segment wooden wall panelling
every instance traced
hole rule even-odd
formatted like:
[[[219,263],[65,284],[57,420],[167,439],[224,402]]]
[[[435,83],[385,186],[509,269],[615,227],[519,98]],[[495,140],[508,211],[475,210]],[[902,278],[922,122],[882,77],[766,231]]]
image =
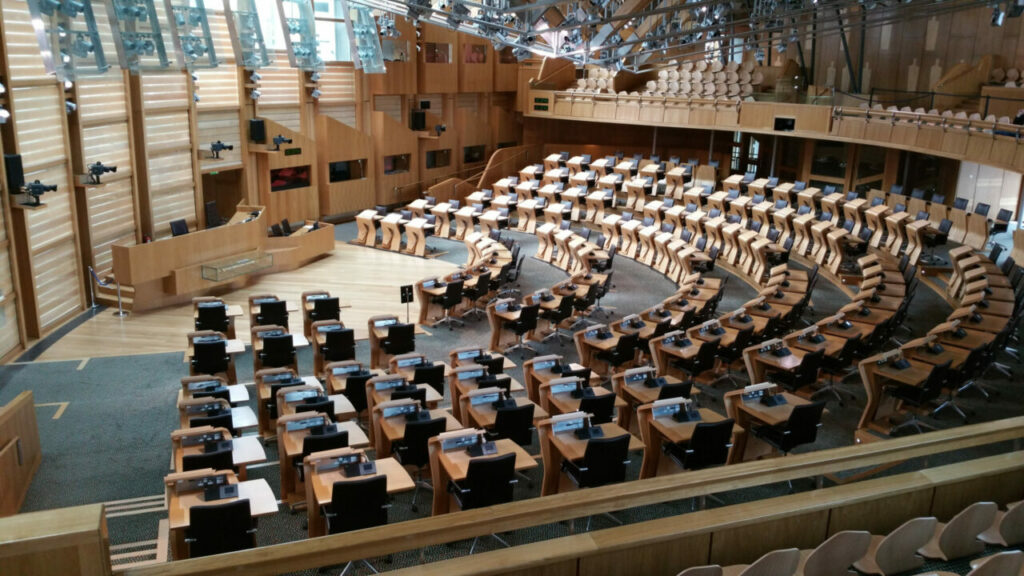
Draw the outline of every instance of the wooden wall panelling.
[[[934,490],[930,487],[897,495],[855,502],[833,508],[830,515],[828,530],[828,536],[846,530],[865,530],[875,534],[887,534],[910,518],[929,515]]]
[[[416,48],[417,40],[417,35],[415,27],[403,18],[395,18],[395,27],[400,35],[395,41],[403,44],[407,61],[385,61],[386,74],[363,74],[368,86],[368,94],[412,94],[418,92],[418,60],[423,57]],[[424,25],[425,29],[432,26]]]
[[[328,117],[336,121],[344,124],[354,129],[358,129],[359,123],[359,113],[358,106],[355,102],[347,104],[319,104],[318,111],[320,115]]]
[[[449,176],[459,172],[460,149],[459,144],[459,131],[454,128],[450,119],[434,114],[433,107],[425,115],[425,123],[429,136],[419,138],[420,179],[425,187],[430,186],[445,179]],[[449,150],[449,161],[447,165],[434,168],[428,168],[426,155],[430,151]],[[447,129],[438,136],[433,128],[440,124],[446,125]]]
[[[19,353],[25,338],[24,316],[19,309],[22,299],[17,267],[13,265],[12,260],[16,254],[17,237],[13,232],[13,224],[10,218],[12,197],[8,190],[5,171],[0,169],[0,296],[3,300],[0,304],[0,360],[5,360]],[[8,72],[11,63],[8,57],[7,44],[13,34],[16,39],[19,34],[32,31],[31,25],[20,26],[21,22],[14,20],[15,27],[5,24],[0,30],[0,73]],[[5,149],[13,152],[16,148],[17,137],[12,125],[5,130],[0,131],[0,166],[3,165],[3,153]],[[8,9],[27,9],[23,3],[12,7],[0,1],[0,17],[6,15]]]
[[[518,145],[522,143],[522,123],[514,111],[515,98],[513,94],[496,93],[492,96],[490,110],[491,142],[495,150],[501,144],[514,143]]]
[[[530,109],[532,100],[531,101],[530,90],[531,82],[539,75],[541,68],[541,60],[527,60],[520,63],[517,71],[516,92],[517,93],[515,110],[518,112],[524,112]]]
[[[93,504],[78,507],[27,513],[0,520],[0,562],[5,566],[5,574],[43,576],[74,574],[81,576],[109,576],[111,572],[109,541],[103,504]]]
[[[418,196],[419,188],[411,186],[419,181],[418,136],[404,125],[394,121],[391,117],[382,112],[374,111],[372,115],[372,130],[374,147],[376,186],[376,203],[386,205],[396,204],[410,201]],[[388,174],[384,174],[385,166],[384,158],[388,156],[409,154],[409,170]]]
[[[709,563],[714,564],[727,565],[752,562],[764,554],[775,549],[794,547],[801,548],[813,548],[826,538],[829,510],[817,510],[809,512],[788,515],[783,519],[776,519],[770,522],[771,530],[765,530],[765,525],[753,525],[717,530],[712,537]]]
[[[671,576],[679,573],[683,567],[706,565],[709,561],[709,551],[711,547],[712,533],[707,532],[696,534],[689,534],[664,541],[579,557],[579,573],[594,576],[626,574],[637,574]],[[598,540],[602,539],[599,534],[593,537]]]
[[[964,481],[952,486],[936,486],[930,515],[936,516],[940,522],[947,522],[955,515],[968,506],[976,502],[987,501],[995,502],[1003,508],[1010,503],[1019,501],[1024,495],[1024,483],[1020,471],[1015,471],[992,476],[987,476]]]
[[[6,80],[8,90],[12,85],[29,84],[38,81],[52,81],[52,76],[47,74],[39,49],[29,10],[28,3],[17,0],[2,0],[3,18],[3,33],[5,40],[5,55],[8,67]]]
[[[229,169],[239,169],[243,167],[242,140],[248,136],[243,134],[242,127],[239,121],[239,109],[235,108],[207,109],[199,108],[198,113],[198,123],[197,142],[199,146],[199,153],[200,165],[204,173]],[[212,143],[219,140],[227,144],[233,145],[234,149],[221,151],[219,160],[213,158],[210,149]]]
[[[459,52],[459,42],[458,33],[448,29],[424,23],[420,28],[419,42],[422,48],[417,55],[418,67],[417,71],[418,93],[455,93],[459,91],[459,63],[461,59]],[[440,62],[427,62],[432,44],[446,45],[450,48],[448,62],[443,62],[445,53],[442,47]]]
[[[369,135],[322,113],[318,118],[317,136],[318,152],[317,167],[319,182],[319,191],[320,213],[326,216],[349,214],[375,205],[376,159],[373,140]],[[329,163],[336,161],[353,161],[364,159],[362,179],[331,183],[329,176]]]
[[[485,188],[502,178],[508,176],[517,175],[519,170],[528,164],[542,162],[543,158],[543,146],[538,144],[505,148],[496,150],[488,159],[488,163],[479,181],[480,187]]]
[[[461,33],[458,33],[458,53],[455,57],[459,60],[458,71],[458,90],[463,93],[480,92],[492,92],[494,88],[494,62],[496,55],[490,42],[483,38]]]
[[[480,114],[489,110],[489,96],[482,94],[457,94],[455,100],[455,123],[459,137],[459,142],[456,153],[460,171],[464,178],[470,178],[472,171],[481,170],[485,167],[487,159],[493,150],[490,146],[492,140],[489,114]],[[479,162],[466,162],[464,156],[465,148],[481,145],[486,147],[483,159]]]
[[[506,47],[501,50],[493,52],[493,88],[494,92],[516,92],[518,85],[518,76],[519,64],[514,56],[512,56],[512,47]]]
[[[269,222],[273,223],[285,218],[292,222],[319,218],[319,196],[316,164],[317,158],[315,142],[299,132],[290,129],[271,120],[266,120],[268,145],[256,152],[256,166],[260,204],[266,207]],[[272,191],[271,171],[281,169],[306,167],[310,182],[309,186],[276,191]],[[272,140],[277,134],[293,140],[291,144],[281,144],[280,151],[270,151],[273,147]],[[298,150],[301,152],[289,154],[288,150]]]
[[[301,93],[302,72],[287,65],[287,55],[283,53],[274,53],[275,66],[261,68],[259,72],[262,77],[259,83],[260,98],[256,103],[256,114],[260,117],[271,120],[293,131],[298,132],[302,130]]]
[[[44,206],[36,208],[12,206],[13,229],[18,239],[16,253],[26,334],[31,337],[40,337],[80,310],[84,301],[74,201],[72,194],[66,120],[63,97],[55,79],[50,79],[47,83],[10,89],[10,103],[17,143],[17,153],[21,153],[26,181],[39,180],[45,184],[58,186],[57,191],[44,194]]]
[[[41,461],[42,456],[33,396],[32,391],[24,391],[4,406],[0,407],[0,480],[0,517],[9,516],[17,513],[23,503],[32,479]]]

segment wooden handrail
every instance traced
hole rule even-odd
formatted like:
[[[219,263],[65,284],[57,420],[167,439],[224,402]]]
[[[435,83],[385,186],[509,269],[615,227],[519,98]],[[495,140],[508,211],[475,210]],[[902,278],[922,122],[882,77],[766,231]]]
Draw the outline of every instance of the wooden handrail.
[[[267,575],[332,565],[495,533],[514,530],[607,512],[795,479],[903,461],[908,459],[999,442],[1024,439],[1024,416],[874,443],[836,448],[780,458],[738,464],[720,468],[659,477],[592,489],[569,492],[491,507],[420,519],[348,533],[274,545],[250,550],[114,572],[123,576],[167,576],[235,574],[250,576]]]

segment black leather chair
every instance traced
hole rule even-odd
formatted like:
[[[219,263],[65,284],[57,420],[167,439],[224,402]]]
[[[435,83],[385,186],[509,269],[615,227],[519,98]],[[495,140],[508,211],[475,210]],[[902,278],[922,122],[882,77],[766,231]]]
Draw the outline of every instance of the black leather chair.
[[[349,444],[349,435],[347,430],[341,430],[336,432],[325,434],[311,434],[303,437],[302,448],[302,453],[300,456],[293,458],[292,464],[296,469],[300,480],[304,481],[304,472],[303,461],[305,457],[317,452],[347,447]]]
[[[693,381],[684,381],[686,382],[674,383],[667,383],[661,386],[659,391],[658,400],[677,398],[690,398],[692,393]]]
[[[411,507],[412,511],[417,512],[418,508],[416,502],[420,488],[433,489],[430,483],[423,479],[423,472],[429,465],[428,439],[443,433],[446,428],[446,421],[443,417],[430,420],[407,422],[405,428],[404,436],[402,440],[393,444],[394,457],[404,466],[414,468],[416,473],[415,487]]]
[[[751,345],[753,339],[754,327],[751,327],[740,330],[734,339],[733,343],[728,346],[719,346],[717,350],[717,355],[726,371],[715,379],[715,384],[720,380],[728,380],[736,388],[740,387],[740,381],[738,378],[745,374],[745,367],[739,373],[734,373],[732,369],[732,365],[742,358],[743,350]]]
[[[530,403],[515,407],[504,407],[497,409],[495,423],[492,430],[487,433],[488,438],[495,440],[505,438],[510,439],[520,446],[530,446],[533,442],[534,423],[533,425],[534,404]]]
[[[309,313],[311,322],[330,320],[340,320],[340,303],[337,297],[315,299],[313,302],[313,308]],[[280,324],[283,326],[287,324]]]
[[[287,311],[285,301],[277,300],[279,301],[268,302],[260,304],[260,311],[256,318],[256,325],[274,325],[287,327],[289,314]]]
[[[295,351],[292,336],[288,333],[274,336],[267,336],[262,338],[262,349],[259,353],[259,357],[263,368],[282,367],[291,366],[295,364]]]
[[[859,372],[855,362],[855,355],[861,346],[861,337],[858,335],[847,339],[840,351],[834,356],[826,356],[822,359],[821,371],[830,377],[828,381],[813,393],[812,398],[825,393],[831,393],[836,399],[840,406],[844,406],[843,398],[836,384]],[[851,399],[855,399],[856,395],[850,394]]]
[[[192,371],[196,374],[208,374],[212,375],[227,372],[231,361],[230,357],[226,352],[226,340],[217,340],[208,342],[193,342],[193,357],[191,361]]]
[[[690,359],[680,359],[672,362],[673,366],[685,372],[689,379],[693,379],[705,372],[714,368],[716,353],[719,346],[717,341],[709,341],[701,343],[697,355]]]
[[[332,330],[325,333],[326,339],[325,344],[321,347],[321,351],[324,361],[329,362],[351,360],[355,360],[355,348],[354,331],[349,328],[345,328],[338,330]]]
[[[951,372],[950,368],[951,360],[934,366],[925,382],[919,385],[896,384],[885,388],[886,393],[899,400],[905,405],[915,409],[919,409],[927,407],[941,395],[943,388],[947,385]],[[933,430],[937,428],[919,420],[916,410],[910,410],[908,419],[893,427],[890,431],[891,436],[906,428],[914,428],[918,433],[922,433],[924,428]]]
[[[628,458],[629,434],[607,438],[589,438],[582,460],[578,462],[563,460],[562,469],[579,488],[597,487],[625,481],[626,469],[630,462]],[[621,524],[619,520],[607,513],[605,516],[615,522]],[[589,529],[592,518],[588,518],[586,529]]]
[[[189,229],[186,220],[182,219],[177,219],[179,220],[174,220],[169,223],[171,231],[173,237],[184,235],[189,233]]]
[[[418,401],[422,409],[427,409],[426,396],[426,389],[417,388],[405,390],[394,390],[391,395],[392,400],[410,399]]]
[[[233,451],[230,447],[216,451],[193,454],[187,454],[182,457],[182,472],[209,468],[216,470],[234,470],[233,459]]]
[[[732,445],[732,437],[734,422],[733,418],[716,422],[698,422],[688,443],[671,443],[666,444],[662,447],[666,454],[684,470],[696,470],[725,465]]]
[[[350,375],[346,378],[346,384],[343,393],[352,404],[357,414],[360,414],[368,409],[366,391],[366,382],[374,376],[371,374],[365,374],[356,376]]]
[[[614,270],[608,272],[605,281],[599,285],[599,288],[595,295],[596,303],[590,311],[590,314],[601,312],[608,318],[611,309],[608,309],[601,306],[601,301],[609,292],[614,286],[613,282]]]
[[[230,328],[230,320],[227,314],[227,309],[224,304],[215,302],[201,303],[197,306],[197,316],[194,324],[197,331],[206,330],[210,330],[223,333],[227,333]]]
[[[464,287],[462,293],[462,299],[467,300],[471,308],[464,313],[464,317],[472,315],[483,316],[485,313],[485,308],[478,305],[479,301],[487,296],[490,292],[492,273],[489,271],[478,275],[476,283],[472,286]]]
[[[387,477],[383,475],[374,475],[369,477],[334,482],[331,503],[322,509],[326,520],[329,534],[334,534],[386,525],[388,521],[388,510]],[[377,570],[366,560],[359,561],[375,574]],[[354,562],[348,562],[341,574],[346,573]]]
[[[804,355],[799,366],[793,371],[773,371],[768,374],[768,379],[780,385],[788,391],[793,392],[806,386],[812,386],[817,383],[818,376],[824,355],[824,350],[816,350],[818,351],[809,352]]]
[[[303,402],[294,405],[296,413],[300,413],[313,412],[322,414],[326,416],[333,422],[335,418],[334,409],[334,401],[323,395],[312,402]]]
[[[189,510],[189,525],[185,531],[185,541],[189,547],[189,557],[193,558],[253,548],[255,547],[256,522],[251,515],[249,499],[240,499],[234,501],[218,504],[192,506]]]
[[[946,244],[953,222],[947,219],[942,219],[939,224],[937,231],[932,232],[927,229],[925,234],[922,239],[924,244],[928,249],[928,252],[920,256],[920,262],[925,265],[943,265],[945,260],[934,255],[934,249],[938,246]]]
[[[661,320],[657,323],[653,332],[648,338],[638,337],[638,348],[641,353],[649,356],[650,352],[650,342],[652,339],[656,339],[673,330],[671,323],[671,315]]]
[[[602,395],[582,398],[579,405],[579,411],[589,414],[592,414],[591,423],[595,425],[612,422],[614,418],[614,407],[617,396],[614,394],[604,394]]]
[[[459,482],[450,481],[448,489],[462,510],[467,510],[511,502],[513,499],[515,479],[515,454],[511,453],[498,456],[485,458],[474,458],[469,461],[466,478]],[[496,535],[490,536],[506,547],[510,547],[508,543]],[[475,537],[469,553],[473,553],[480,537]]]
[[[528,350],[536,354],[536,350],[525,342],[525,335],[536,328],[539,315],[540,307],[538,303],[530,306],[521,306],[519,318],[514,321],[504,323],[518,338],[518,342],[513,346],[508,348],[503,352],[506,354],[517,349],[523,350],[525,357],[525,351]]]
[[[430,298],[432,303],[440,305],[444,310],[444,316],[438,321],[431,325],[433,327],[447,325],[451,331],[453,324],[464,325],[461,320],[451,316],[452,310],[462,302],[464,281],[460,280],[457,281],[451,281],[446,285],[444,294]]]
[[[415,325],[406,323],[401,323],[389,326],[386,338],[380,342],[381,347],[384,352],[389,355],[396,355],[403,354],[415,351]]]
[[[445,368],[444,364],[437,364],[428,366],[419,366],[415,368],[414,373],[410,383],[414,384],[418,384],[422,383],[431,386],[443,399],[445,387]]]
[[[587,318],[591,315],[596,304],[598,293],[602,290],[599,284],[591,284],[583,298],[575,298],[573,307],[577,314],[578,320],[573,325],[573,329],[582,324],[584,325],[588,322]]]
[[[540,311],[539,316],[547,320],[551,323],[553,330],[550,334],[544,337],[542,341],[545,342],[550,339],[555,338],[562,344],[563,339],[571,340],[571,336],[561,331],[560,324],[574,315],[574,306],[576,299],[574,295],[570,294],[562,297],[558,307],[552,309]]]
[[[596,358],[605,362],[611,367],[616,369],[635,360],[639,339],[638,333],[620,335],[619,339],[614,348],[605,351],[597,352]]]
[[[752,432],[756,437],[769,444],[787,456],[797,446],[813,443],[816,439],[818,430],[821,426],[821,417],[826,404],[822,401],[794,406],[787,421],[775,426],[770,425],[756,426],[752,428]],[[789,485],[792,490],[792,484],[790,480]]]
[[[189,428],[195,428],[209,426],[216,428],[224,428],[230,431],[234,437],[236,431],[233,427],[233,418],[230,410],[225,412],[217,414],[202,416],[196,416],[189,418]]]

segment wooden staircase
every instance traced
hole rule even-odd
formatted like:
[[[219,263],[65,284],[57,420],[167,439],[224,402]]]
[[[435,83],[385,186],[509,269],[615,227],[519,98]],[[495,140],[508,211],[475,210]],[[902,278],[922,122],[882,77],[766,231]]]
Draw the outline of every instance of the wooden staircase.
[[[116,309],[118,306],[118,293],[116,281],[112,276],[107,275],[102,277],[103,281],[108,284],[105,287],[98,284],[94,284],[94,292],[96,303]],[[121,285],[121,299],[123,310],[132,310],[132,306],[134,297],[134,288],[126,285]]]

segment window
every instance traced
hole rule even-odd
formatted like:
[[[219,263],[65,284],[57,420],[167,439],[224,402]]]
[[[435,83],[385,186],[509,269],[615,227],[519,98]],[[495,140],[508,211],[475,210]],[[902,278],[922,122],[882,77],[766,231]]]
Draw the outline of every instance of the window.
[[[329,180],[331,183],[362,179],[366,177],[364,168],[367,159],[359,159],[357,160],[349,160],[333,162],[329,163]]]
[[[310,186],[310,165],[291,167],[270,170],[271,187],[271,191],[274,192],[306,187]]]
[[[819,140],[815,142],[812,160],[811,173],[815,175],[836,178],[846,178],[847,154],[848,149],[846,143]]]
[[[383,158],[384,174],[388,175],[408,172],[410,167],[409,156],[408,154],[386,156]]]
[[[475,146],[470,146],[464,147],[464,157],[463,162],[467,164],[480,162],[484,161],[486,153],[486,145],[477,145]]]
[[[425,43],[423,49],[425,61],[427,63],[441,63],[446,64],[451,62],[451,45],[444,43]]]
[[[485,44],[472,44],[468,43],[463,45],[464,53],[464,63],[471,64],[482,64],[487,62],[487,48]]]
[[[313,4],[314,15],[316,22],[316,31],[320,56],[325,61],[352,61],[349,38],[347,33],[345,19],[340,0],[311,0]]]
[[[443,150],[427,151],[425,160],[427,169],[439,168],[448,166],[450,165],[451,149],[445,149]]]

